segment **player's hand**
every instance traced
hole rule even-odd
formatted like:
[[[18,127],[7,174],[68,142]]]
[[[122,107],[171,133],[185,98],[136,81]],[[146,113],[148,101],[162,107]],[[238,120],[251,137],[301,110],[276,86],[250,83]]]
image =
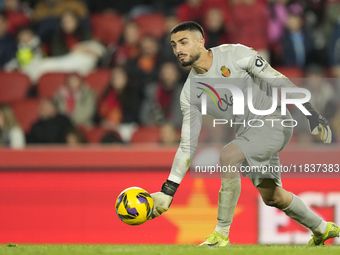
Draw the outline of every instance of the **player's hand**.
[[[332,139],[332,133],[327,120],[322,116],[315,111],[312,105],[308,102],[304,104],[304,107],[313,115],[310,115],[306,116],[308,120],[309,124],[310,132],[314,135],[321,133],[321,139],[323,142],[327,144],[331,143]]]
[[[167,211],[172,203],[173,197],[178,188],[179,184],[176,183],[169,180],[168,180],[162,185],[161,192],[158,192],[150,194],[153,199],[154,204],[153,211],[153,212],[149,219],[152,219],[159,216],[163,213]]]
[[[167,211],[169,208],[173,199],[173,197],[165,194],[162,192],[158,192],[150,194],[152,198],[154,203],[153,212],[150,218],[151,219],[152,219],[159,216],[163,213]]]

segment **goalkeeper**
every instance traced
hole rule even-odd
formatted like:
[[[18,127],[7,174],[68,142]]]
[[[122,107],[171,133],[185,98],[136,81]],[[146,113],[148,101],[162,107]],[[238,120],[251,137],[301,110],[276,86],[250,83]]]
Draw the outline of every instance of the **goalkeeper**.
[[[183,115],[183,122],[180,145],[175,156],[169,177],[161,188],[161,192],[151,194],[154,202],[153,218],[159,216],[168,210],[176,191],[185,175],[195,154],[202,121],[201,113],[202,105],[202,90],[190,87],[190,80],[194,82],[201,78],[221,78],[228,77],[229,82],[233,77],[243,81],[251,80],[253,108],[260,110],[266,110],[272,107],[272,88],[297,87],[284,76],[275,70],[260,56],[252,49],[239,44],[226,44],[206,50],[204,46],[204,32],[200,25],[190,21],[179,24],[171,30],[171,44],[175,55],[182,66],[191,66],[192,68],[187,80],[184,85],[180,98]],[[262,127],[247,127],[243,125],[235,125],[236,138],[221,150],[219,162],[220,166],[240,167],[240,165],[249,166],[269,165],[276,166],[280,165],[278,154],[289,142],[292,136],[293,128],[274,124],[264,120]],[[265,204],[282,210],[285,214],[312,231],[313,235],[308,245],[322,245],[328,239],[339,236],[339,226],[331,222],[326,222],[305,205],[300,198],[282,188],[280,172],[272,172],[265,175],[249,173],[249,177],[253,184],[259,192]],[[200,245],[207,246],[226,246],[230,244],[229,233],[234,213],[241,189],[241,182],[238,173],[222,173],[221,187],[219,192],[217,225],[214,232]],[[221,112],[212,100],[206,102],[207,113],[219,119],[232,119],[234,123],[256,119],[261,120],[264,116],[256,115],[249,111],[249,107],[244,107],[244,115],[232,115],[233,101],[228,102],[229,108]],[[307,102],[303,106],[312,114],[307,116],[312,134],[316,135],[320,133],[324,143],[331,143],[332,133],[326,120],[314,110],[311,104]],[[288,111],[286,115],[281,115],[280,107],[278,107],[268,118],[273,119],[288,120],[292,117]],[[243,91],[247,91],[248,82],[243,82],[237,86]],[[301,98],[300,94],[286,94],[290,98]]]

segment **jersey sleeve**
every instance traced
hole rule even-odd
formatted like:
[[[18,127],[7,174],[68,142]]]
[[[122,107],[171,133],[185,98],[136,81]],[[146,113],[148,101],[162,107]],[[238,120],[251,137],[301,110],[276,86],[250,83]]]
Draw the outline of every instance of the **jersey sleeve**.
[[[237,66],[242,69],[247,71],[251,74],[261,79],[265,79],[273,87],[281,88],[284,87],[298,87],[291,82],[288,78],[270,66],[268,62],[259,55],[256,51],[251,48],[238,44],[240,45],[235,46],[234,52],[233,56]],[[287,98],[302,98],[305,96],[300,93],[287,93]]]
[[[181,108],[183,116],[183,120],[180,143],[173,162],[170,174],[168,179],[179,184],[181,182],[189,168],[193,158],[196,152],[199,134],[201,129],[202,121],[202,117],[200,111],[195,107],[190,105],[189,92],[188,94],[183,90],[180,98]]]

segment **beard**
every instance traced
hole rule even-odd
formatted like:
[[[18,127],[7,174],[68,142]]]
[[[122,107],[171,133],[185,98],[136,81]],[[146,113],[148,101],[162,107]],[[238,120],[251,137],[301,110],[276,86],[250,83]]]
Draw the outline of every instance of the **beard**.
[[[201,54],[199,53],[195,55],[190,55],[189,57],[191,58],[187,61],[185,61],[181,62],[178,58],[178,60],[183,67],[191,66],[192,65],[199,59]]]

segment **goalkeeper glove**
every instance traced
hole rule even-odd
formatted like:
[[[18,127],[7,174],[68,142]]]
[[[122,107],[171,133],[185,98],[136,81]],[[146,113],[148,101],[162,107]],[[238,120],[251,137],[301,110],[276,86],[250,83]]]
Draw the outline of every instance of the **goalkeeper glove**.
[[[151,196],[153,199],[154,204],[152,216],[148,219],[152,219],[159,216],[163,213],[167,211],[172,203],[173,197],[179,185],[179,184],[178,184],[172,181],[168,180],[162,185],[161,192],[152,193]]]
[[[308,102],[302,105],[313,115],[310,115],[306,116],[308,120],[309,124],[310,132],[314,135],[321,133],[321,138],[323,142],[327,144],[331,143],[332,137],[332,133],[327,120],[315,111],[311,103]]]

